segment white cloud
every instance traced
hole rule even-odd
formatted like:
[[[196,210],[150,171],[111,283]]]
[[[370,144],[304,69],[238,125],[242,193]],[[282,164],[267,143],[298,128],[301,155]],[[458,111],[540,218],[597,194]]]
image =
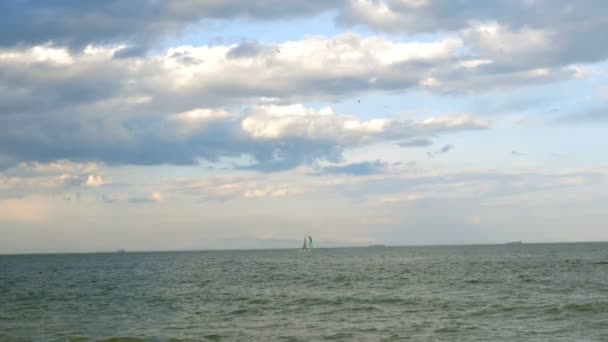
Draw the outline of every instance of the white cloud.
[[[487,121],[473,118],[470,114],[467,113],[456,116],[432,117],[423,120],[420,125],[425,129],[433,131],[445,131],[455,129],[481,129],[488,128],[491,124]]]
[[[480,22],[476,23],[471,23],[470,27],[464,30],[462,34],[465,40],[478,52],[495,60],[515,62],[522,60],[526,64],[528,57],[547,53],[551,47],[551,39],[548,33],[542,30],[524,27],[516,31],[510,30],[504,26],[496,22]]]
[[[171,181],[174,191],[201,198],[206,200],[221,201],[233,200],[247,198],[269,198],[284,197],[290,195],[297,195],[304,192],[303,184],[301,180],[297,183],[289,184],[286,182],[279,181],[257,176],[240,177],[234,176],[220,176],[207,179],[188,179]]]
[[[36,64],[64,65],[70,65],[74,63],[74,59],[73,57],[67,48],[54,47],[49,44],[34,46],[33,47],[16,49],[0,49],[0,63]]]
[[[101,176],[92,174],[87,177],[86,186],[91,187],[98,187],[104,185],[105,183]]]
[[[338,144],[343,146],[364,144],[376,141],[401,139],[419,135],[423,135],[455,130],[482,129],[489,127],[488,122],[472,118],[469,113],[454,117],[440,117],[428,118],[419,123],[380,118],[364,121],[344,115],[333,114],[333,110],[327,108],[317,111],[305,108],[301,105],[282,106],[272,105],[261,105],[255,107],[251,115],[246,116],[241,122],[242,130],[256,139],[278,139],[286,137],[298,137],[313,140],[323,140],[334,141]]]
[[[482,65],[488,65],[493,63],[493,61],[488,59],[470,59],[468,60],[464,60],[460,62],[459,61],[459,65],[465,68],[469,69],[476,68]]]
[[[277,139],[285,137],[299,137],[313,140],[318,139],[336,141],[345,144],[351,144],[370,139],[376,135],[380,135],[386,131],[390,123],[388,119],[377,119],[366,121],[361,121],[352,117],[337,115],[329,108],[325,108],[318,111],[310,109],[300,104],[287,106],[267,105],[256,106],[250,115],[246,116],[241,122],[241,129],[255,139]],[[408,135],[412,133],[404,130],[403,134]]]

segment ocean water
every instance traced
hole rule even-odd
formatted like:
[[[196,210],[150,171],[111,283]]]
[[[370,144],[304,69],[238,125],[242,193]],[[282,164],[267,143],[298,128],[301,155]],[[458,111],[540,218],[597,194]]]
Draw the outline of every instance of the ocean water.
[[[0,256],[0,341],[77,341],[100,340],[167,341],[433,341],[608,341],[608,243],[584,244],[537,244],[485,246],[316,249],[311,252],[284,250],[183,252]]]

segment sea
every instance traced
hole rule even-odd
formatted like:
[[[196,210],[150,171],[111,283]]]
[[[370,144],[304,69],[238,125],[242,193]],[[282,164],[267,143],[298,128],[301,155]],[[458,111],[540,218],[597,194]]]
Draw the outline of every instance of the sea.
[[[326,248],[318,248],[308,252],[283,250],[144,252],[0,256],[0,341],[608,341],[608,243],[574,243],[568,244],[479,245],[469,246]]]

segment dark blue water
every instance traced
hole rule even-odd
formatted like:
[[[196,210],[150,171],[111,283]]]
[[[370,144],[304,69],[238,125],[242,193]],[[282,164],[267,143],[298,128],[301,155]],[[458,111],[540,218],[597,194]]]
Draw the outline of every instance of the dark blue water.
[[[299,341],[329,340],[344,341],[608,341],[608,244],[554,244],[540,245],[319,249],[309,252],[290,250],[54,255],[0,256],[0,341],[81,341],[128,337],[144,340]]]

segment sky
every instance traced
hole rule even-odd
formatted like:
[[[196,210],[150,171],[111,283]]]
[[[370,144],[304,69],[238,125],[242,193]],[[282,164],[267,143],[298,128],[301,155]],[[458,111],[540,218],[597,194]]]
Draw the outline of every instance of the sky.
[[[0,2],[0,176],[0,254],[17,253],[254,248],[298,248],[303,235],[312,235],[318,247],[345,246],[503,243],[509,241],[539,242],[608,241],[608,18],[605,0],[322,0],[260,1],[226,0],[41,1],[9,0]]]

